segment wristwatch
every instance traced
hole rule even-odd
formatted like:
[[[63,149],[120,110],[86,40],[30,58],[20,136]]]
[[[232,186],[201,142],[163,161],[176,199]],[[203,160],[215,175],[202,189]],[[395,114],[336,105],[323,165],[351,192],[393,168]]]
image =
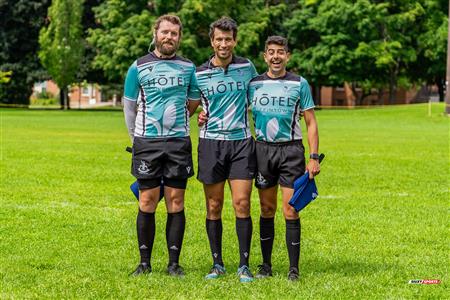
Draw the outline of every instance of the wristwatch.
[[[319,160],[319,155],[317,153],[314,153],[310,154],[309,158],[311,158],[309,159]]]

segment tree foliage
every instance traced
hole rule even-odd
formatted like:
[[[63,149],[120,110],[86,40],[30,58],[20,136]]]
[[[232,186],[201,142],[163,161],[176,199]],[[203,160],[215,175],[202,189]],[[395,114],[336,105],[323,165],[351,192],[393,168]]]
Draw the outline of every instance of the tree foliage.
[[[0,72],[12,71],[11,79],[8,84],[4,84],[0,85],[0,102],[4,103],[29,104],[29,98],[32,92],[32,88],[35,81],[45,78],[45,72],[37,56],[39,31],[44,23],[47,9],[50,4],[51,0],[24,0],[10,1],[0,0]]]
[[[67,98],[67,86],[73,82],[80,66],[84,50],[82,39],[82,28],[81,24],[83,0],[53,0],[48,12],[49,23],[48,27],[42,27],[40,34],[39,41],[41,48],[39,52],[39,57],[50,75],[60,88],[64,99],[64,106],[68,107]]]

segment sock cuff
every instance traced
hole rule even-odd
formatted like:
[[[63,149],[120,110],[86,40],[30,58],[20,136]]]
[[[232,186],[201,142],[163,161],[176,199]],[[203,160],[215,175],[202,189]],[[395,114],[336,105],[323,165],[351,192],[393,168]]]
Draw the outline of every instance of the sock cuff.
[[[300,226],[300,219],[291,220],[285,219],[287,229],[288,228],[299,228]]]
[[[238,226],[245,225],[249,223],[251,224],[252,222],[251,216],[244,218],[242,218],[236,217],[236,225]]]
[[[222,221],[222,219],[220,218],[216,220],[213,220],[206,218],[206,223],[221,223]]]
[[[170,216],[175,216],[180,215],[180,216],[184,215],[184,209],[179,212],[173,213],[168,213],[170,212],[166,213]]]
[[[155,212],[146,212],[142,211],[139,207],[138,212],[138,214],[146,216],[154,216],[155,214]]]
[[[263,225],[273,225],[274,223],[274,219],[275,219],[274,217],[270,218],[265,218],[261,216],[260,217],[260,224]]]

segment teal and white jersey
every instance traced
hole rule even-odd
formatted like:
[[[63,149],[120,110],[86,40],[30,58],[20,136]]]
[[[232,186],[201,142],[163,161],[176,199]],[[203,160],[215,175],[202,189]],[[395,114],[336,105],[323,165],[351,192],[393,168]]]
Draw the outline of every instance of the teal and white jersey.
[[[248,85],[251,79],[258,75],[254,66],[248,59],[233,56],[232,60],[226,69],[219,67],[213,66],[211,59],[206,62],[197,69],[197,82],[201,93],[202,107],[208,117],[208,121],[200,128],[200,138],[220,140],[239,140],[247,138],[251,136],[248,121],[248,113],[247,111],[249,104],[247,96]]]
[[[189,136],[189,125],[188,98],[195,100],[200,100],[200,94],[196,84],[195,69],[195,65],[190,61],[179,56],[168,59],[164,59],[158,58],[155,54],[151,53],[138,59],[130,66],[125,80],[124,99],[131,101],[137,101],[137,112],[134,136],[150,138],[169,137],[182,137]]]
[[[255,126],[256,140],[270,142],[284,142],[302,139],[300,120],[301,111],[309,110],[315,107],[307,80],[288,71],[285,76],[281,78],[271,78],[265,73],[253,79],[249,85],[249,95]]]

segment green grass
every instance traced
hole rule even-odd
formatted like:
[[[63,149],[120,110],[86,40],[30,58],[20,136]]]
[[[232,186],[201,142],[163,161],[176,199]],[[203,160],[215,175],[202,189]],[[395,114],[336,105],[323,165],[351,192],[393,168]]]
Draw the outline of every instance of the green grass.
[[[443,115],[444,105],[434,104],[432,117],[427,117],[427,105],[415,105],[353,110],[322,110],[317,112],[320,134],[320,149],[327,154],[317,181],[320,197],[302,212],[301,282],[291,283],[286,280],[288,261],[284,241],[284,223],[280,210],[276,217],[276,235],[273,260],[275,277],[240,285],[235,274],[238,262],[238,248],[229,191],[227,191],[224,212],[224,259],[229,274],[220,281],[206,281],[202,278],[210,268],[211,260],[205,229],[205,208],[201,184],[194,178],[189,181],[186,199],[187,225],[181,260],[187,274],[184,279],[173,279],[164,274],[167,258],[164,229],[166,216],[164,204],[157,210],[157,234],[153,254],[153,275],[139,278],[127,277],[138,261],[135,221],[137,204],[128,188],[133,179],[129,173],[131,156],[123,150],[129,144],[122,113],[111,111],[34,111],[15,109],[1,109],[0,298],[225,298],[229,299],[240,298],[339,298],[448,298],[449,262],[448,248],[449,160],[449,119]],[[259,202],[255,190],[252,195],[252,212],[254,228],[250,269],[255,270],[261,259],[258,237]],[[441,285],[409,285],[409,279],[441,279]],[[192,123],[194,154],[196,158],[197,127]]]

